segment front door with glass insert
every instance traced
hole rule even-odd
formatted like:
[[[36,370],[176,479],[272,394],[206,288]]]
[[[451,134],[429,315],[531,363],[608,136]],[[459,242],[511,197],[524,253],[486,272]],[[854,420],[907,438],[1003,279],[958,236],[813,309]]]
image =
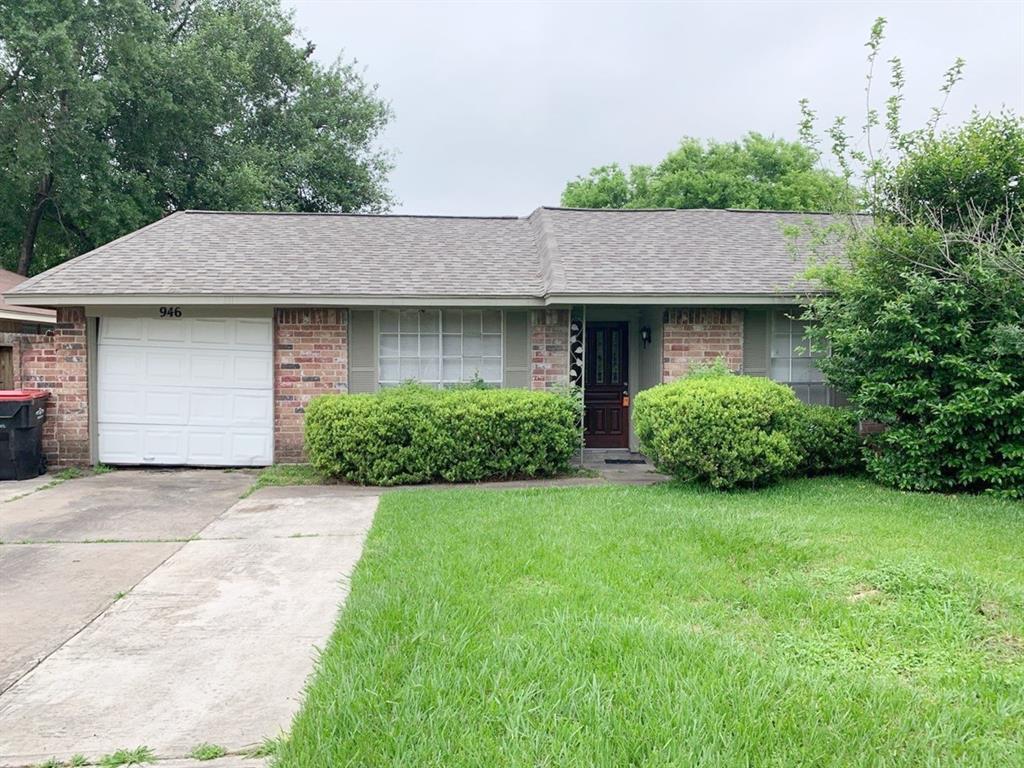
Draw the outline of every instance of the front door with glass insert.
[[[629,415],[628,360],[628,324],[624,322],[593,322],[587,324],[584,350],[585,360],[584,372],[585,441],[586,447],[601,448],[628,448]]]

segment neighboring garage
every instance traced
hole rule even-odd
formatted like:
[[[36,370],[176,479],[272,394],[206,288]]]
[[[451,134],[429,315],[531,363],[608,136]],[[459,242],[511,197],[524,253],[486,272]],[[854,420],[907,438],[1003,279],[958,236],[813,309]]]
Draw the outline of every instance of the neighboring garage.
[[[273,462],[273,318],[202,317],[190,318],[167,317],[100,317],[97,332],[97,384],[96,389],[98,461],[114,464],[221,466],[267,465]]]

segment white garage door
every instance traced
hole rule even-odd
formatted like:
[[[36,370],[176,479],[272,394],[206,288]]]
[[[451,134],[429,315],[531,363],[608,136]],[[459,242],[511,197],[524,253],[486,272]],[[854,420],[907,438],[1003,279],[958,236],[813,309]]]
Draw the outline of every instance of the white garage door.
[[[272,463],[273,417],[272,327],[270,318],[142,318],[102,317],[99,324],[97,377],[98,437],[99,461],[108,463],[219,466],[264,465]]]

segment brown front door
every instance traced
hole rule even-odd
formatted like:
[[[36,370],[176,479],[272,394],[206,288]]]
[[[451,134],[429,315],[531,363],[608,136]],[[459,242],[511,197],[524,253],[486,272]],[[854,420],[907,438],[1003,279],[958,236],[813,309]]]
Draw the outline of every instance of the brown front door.
[[[584,393],[585,417],[585,442],[587,447],[602,448],[628,448],[628,324],[624,322],[593,322],[587,324],[584,352],[585,362]]]

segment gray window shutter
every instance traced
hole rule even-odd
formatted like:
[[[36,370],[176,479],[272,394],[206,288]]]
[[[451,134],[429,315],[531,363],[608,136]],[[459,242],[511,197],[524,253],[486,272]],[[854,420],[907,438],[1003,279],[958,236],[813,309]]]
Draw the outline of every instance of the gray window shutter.
[[[765,377],[769,376],[770,358],[770,336],[769,311],[758,309],[747,309],[744,316],[743,361],[743,374],[748,375]]]
[[[531,379],[529,341],[528,312],[524,310],[505,311],[504,362],[504,381],[503,386],[507,388],[529,388]]]
[[[376,313],[372,310],[350,310],[349,339],[349,393],[371,393],[377,390],[376,327]]]

